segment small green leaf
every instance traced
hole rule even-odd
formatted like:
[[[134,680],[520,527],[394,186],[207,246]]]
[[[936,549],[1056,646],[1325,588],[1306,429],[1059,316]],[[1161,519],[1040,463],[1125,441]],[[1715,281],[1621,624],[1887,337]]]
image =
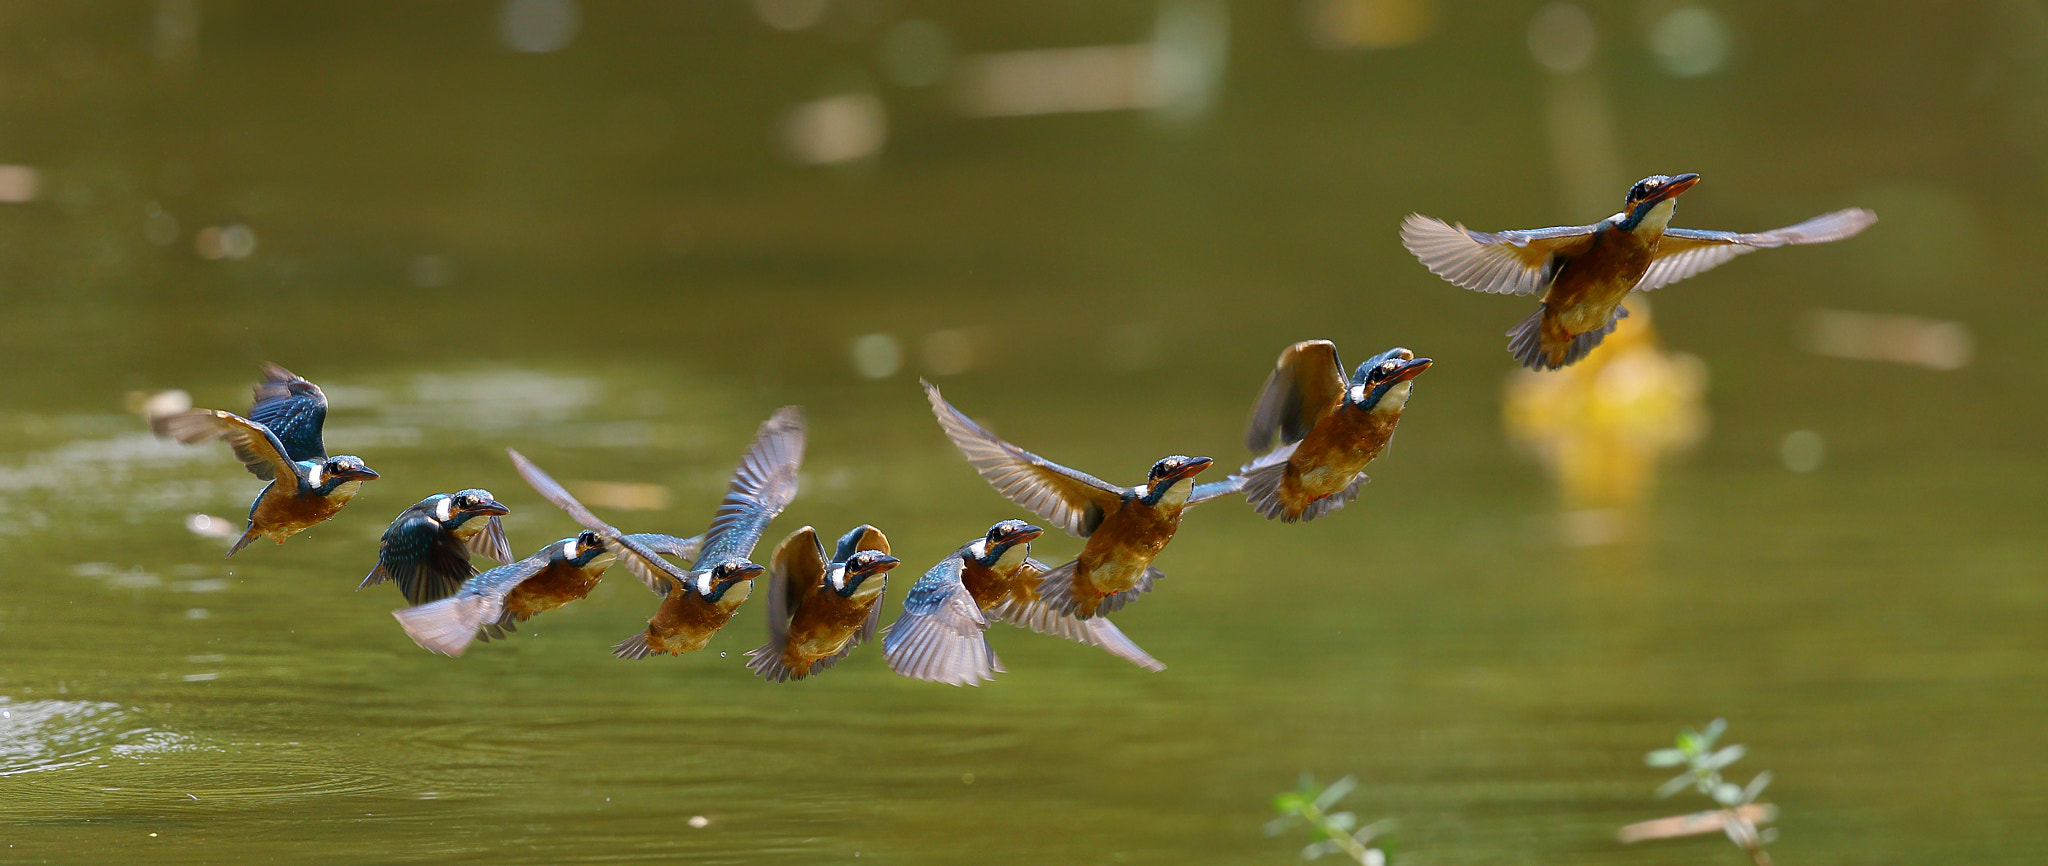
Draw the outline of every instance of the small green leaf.
[[[1747,803],[1754,802],[1757,798],[1770,783],[1773,775],[1768,771],[1763,771],[1753,778],[1745,790],[1743,802]]]
[[[1708,748],[1724,733],[1727,727],[1726,719],[1718,718],[1708,724],[1702,734]]]
[[[1334,782],[1318,796],[1314,800],[1315,805],[1318,809],[1326,811],[1355,788],[1357,784],[1355,777],[1347,775]]]
[[[1650,752],[1646,757],[1648,765],[1654,767],[1662,767],[1677,766],[1686,762],[1686,754],[1678,748],[1665,748]]]
[[[1694,778],[1690,773],[1672,778],[1659,787],[1655,793],[1658,798],[1668,798],[1685,789],[1692,786]]]
[[[1743,789],[1735,784],[1723,782],[1713,788],[1712,797],[1723,806],[1735,806],[1742,802]]]
[[[1708,765],[1715,769],[1719,769],[1725,767],[1744,756],[1746,752],[1746,746],[1735,744],[1721,749],[1713,753],[1707,760]]]

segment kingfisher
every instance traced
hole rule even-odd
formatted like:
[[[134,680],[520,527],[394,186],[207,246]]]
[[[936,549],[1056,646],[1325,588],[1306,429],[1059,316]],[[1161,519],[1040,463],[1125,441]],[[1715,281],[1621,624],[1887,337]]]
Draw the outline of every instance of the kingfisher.
[[[627,534],[597,517],[552,477],[515,449],[507,447],[507,452],[517,471],[542,497],[564,511],[587,530],[593,532],[629,570],[657,595],[666,595],[670,589],[688,581],[689,573],[661,558],[660,554],[665,553],[694,561],[701,536],[683,539],[657,534]],[[643,539],[669,539],[658,548],[642,543]]]
[[[1246,446],[1256,454],[1272,447],[1277,434],[1280,445],[1240,469],[1248,502],[1260,515],[1290,523],[1311,520],[1346,506],[1370,479],[1363,471],[1389,443],[1412,391],[1414,378],[1433,365],[1430,358],[1418,358],[1407,348],[1394,348],[1376,355],[1360,365],[1347,381],[1334,344],[1324,339],[1294,343],[1282,352],[1255,405],[1246,435]]]
[[[984,636],[991,619],[1098,647],[1153,672],[1166,667],[1131,641],[1107,618],[1081,619],[1055,612],[1039,600],[1038,587],[1049,567],[1029,556],[1029,544],[1045,530],[1021,520],[1011,519],[993,524],[987,533],[948,555],[914,584],[905,600],[902,615],[884,631],[884,656],[890,667],[905,677],[954,685],[976,685],[1005,670]]]
[[[793,500],[797,492],[797,473],[805,449],[806,432],[802,411],[796,407],[784,407],[762,424],[738,467],[709,529],[703,534],[699,552],[691,570],[667,590],[660,608],[649,620],[647,628],[614,646],[615,657],[639,660],[655,653],[680,654],[702,649],[748,597],[754,579],[767,569],[750,559],[767,525]]]
[[[411,605],[419,605],[451,596],[477,571],[470,563],[470,556],[477,553],[502,565],[514,561],[499,518],[510,511],[488,491],[480,488],[436,494],[403,510],[383,534],[377,563],[357,589],[393,580]]]
[[[841,537],[829,562],[813,527],[803,526],[784,539],[771,554],[767,603],[768,643],[748,652],[748,667],[770,682],[800,680],[828,669],[875,635],[880,617],[887,574],[901,562],[890,554],[887,537],[872,525],[860,525]]]
[[[1158,460],[1142,485],[1124,488],[1052,462],[994,436],[944,400],[936,387],[927,381],[922,382],[940,426],[971,464],[998,492],[1077,537],[1089,539],[1077,559],[1046,572],[1039,585],[1040,598],[1056,612],[1085,619],[1119,610],[1164,575],[1150,564],[1176,533],[1184,509],[1214,498],[1241,492],[1243,479],[1237,476],[1197,486],[1191,479],[1214,463],[1211,458],[1174,455]]]
[[[259,537],[269,537],[281,545],[287,538],[334,516],[358,491],[362,483],[380,476],[354,455],[328,456],[321,437],[327,401],[318,387],[275,364],[265,364],[263,381],[255,387],[255,401],[251,414],[257,421],[220,410],[195,409],[151,418],[152,428],[156,434],[188,445],[224,439],[251,474],[268,482],[251,505],[246,531],[226,552],[231,557]]]
[[[1648,176],[1629,188],[1622,211],[1591,225],[1482,233],[1412,212],[1404,221],[1401,235],[1404,246],[1434,274],[1456,285],[1479,292],[1524,295],[1542,293],[1542,306],[1508,331],[1510,352],[1527,368],[1555,370],[1576,362],[1590,353],[1629,311],[1620,303],[1632,290],[1647,293],[1757,249],[1830,242],[1854,236],[1876,222],[1876,214],[1861,207],[1839,210],[1794,225],[1754,234],[1668,227],[1678,197],[1699,182],[1699,174]]]

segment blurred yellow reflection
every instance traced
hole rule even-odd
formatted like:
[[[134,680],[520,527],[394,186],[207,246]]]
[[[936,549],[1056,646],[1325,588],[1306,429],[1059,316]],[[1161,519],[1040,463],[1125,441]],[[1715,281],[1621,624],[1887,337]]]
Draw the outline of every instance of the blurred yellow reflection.
[[[1630,299],[1631,317],[1622,321],[1600,350],[1578,364],[1555,372],[1517,371],[1506,381],[1503,418],[1511,441],[1535,456],[1555,481],[1564,506],[1584,513],[1625,512],[1641,504],[1653,488],[1658,462],[1666,454],[1689,450],[1703,438],[1709,423],[1703,400],[1707,379],[1706,367],[1694,356],[1661,348],[1651,324],[1648,305],[1638,296]],[[1613,541],[1615,527],[1595,527],[1566,539],[1588,545]]]
[[[1312,40],[1320,47],[1329,50],[1393,48],[1418,42],[1429,35],[1436,23],[1437,12],[1435,0],[1305,0],[1302,9],[1304,27]]]

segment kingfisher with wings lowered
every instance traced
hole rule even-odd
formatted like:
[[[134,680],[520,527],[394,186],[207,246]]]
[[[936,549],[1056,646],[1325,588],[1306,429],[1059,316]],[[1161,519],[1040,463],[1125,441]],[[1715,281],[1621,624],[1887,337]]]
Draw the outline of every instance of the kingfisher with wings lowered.
[[[1696,274],[1756,249],[1830,242],[1854,236],[1877,221],[1873,212],[1856,207],[1825,214],[1788,227],[1755,233],[1669,228],[1677,197],[1699,182],[1698,174],[1650,175],[1629,188],[1623,210],[1595,224],[1489,233],[1474,231],[1420,214],[1409,214],[1400,233],[1404,246],[1433,273],[1457,286],[1488,293],[1542,296],[1542,306],[1508,331],[1510,352],[1527,368],[1555,370],[1582,360],[1629,312],[1620,302],[1632,291],[1650,291]]]

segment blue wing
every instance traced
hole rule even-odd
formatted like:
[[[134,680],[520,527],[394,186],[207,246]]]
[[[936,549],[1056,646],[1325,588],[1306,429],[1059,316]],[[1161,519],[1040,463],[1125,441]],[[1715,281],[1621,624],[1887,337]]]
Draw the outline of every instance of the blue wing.
[[[465,545],[429,515],[408,508],[385,532],[377,564],[357,589],[389,580],[395,582],[410,604],[419,605],[455,595],[477,571],[469,562],[469,551]]]
[[[804,453],[806,431],[800,408],[784,407],[762,425],[730,483],[727,492],[705,537],[699,560],[717,561],[728,558],[750,559],[768,524],[792,501],[797,491],[797,473]]]
[[[172,438],[184,444],[194,444],[218,439],[227,442],[236,456],[255,477],[268,481],[284,480],[285,490],[292,490],[300,480],[275,433],[266,427],[225,411],[200,409],[152,419],[152,426],[157,435]]]
[[[1003,669],[983,635],[988,622],[962,582],[963,560],[957,551],[935,566],[914,584],[903,602],[903,615],[884,632],[883,653],[890,668],[905,677],[954,685],[973,685],[992,678]]]
[[[263,381],[254,387],[254,402],[248,419],[271,429],[282,443],[290,461],[324,460],[327,456],[322,436],[327,403],[324,393],[314,384],[273,363],[265,363]]]

